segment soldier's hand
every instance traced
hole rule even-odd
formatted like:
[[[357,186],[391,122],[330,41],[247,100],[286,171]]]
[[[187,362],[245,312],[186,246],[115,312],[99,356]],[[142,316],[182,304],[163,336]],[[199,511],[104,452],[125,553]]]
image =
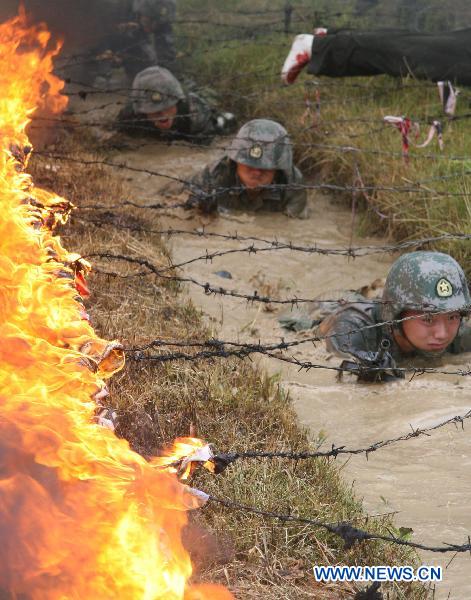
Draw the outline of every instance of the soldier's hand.
[[[396,362],[390,353],[386,351],[380,357],[378,352],[370,352],[360,353],[368,355],[359,360],[359,372],[358,381],[376,382],[383,381],[390,381],[404,378],[404,373],[397,370]]]
[[[391,381],[404,378],[404,372],[397,370],[397,366],[395,360],[389,352],[353,351],[349,351],[356,360],[354,363],[351,361],[343,361],[341,367],[357,375],[358,381],[365,382],[382,382]]]

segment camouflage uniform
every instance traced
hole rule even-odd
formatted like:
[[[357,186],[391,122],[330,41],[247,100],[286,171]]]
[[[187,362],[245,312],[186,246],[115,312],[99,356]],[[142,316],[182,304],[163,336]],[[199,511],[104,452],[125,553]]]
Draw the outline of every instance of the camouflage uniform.
[[[131,81],[140,71],[150,66],[158,65],[174,71],[176,70],[176,52],[172,27],[176,12],[176,0],[133,0],[131,17],[147,17],[153,21],[153,28],[152,32],[145,31],[139,22],[121,23],[115,27],[115,31],[106,37],[98,48],[94,49],[93,54],[99,58],[98,63],[88,65],[92,76],[98,76],[103,82],[112,77],[113,68],[122,67]]]
[[[190,202],[199,205],[205,212],[233,209],[247,211],[277,211],[282,212],[292,217],[307,218],[307,197],[306,188],[290,189],[289,186],[303,185],[303,177],[298,168],[293,165],[292,144],[285,129],[278,123],[265,119],[256,119],[244,124],[232,142],[227,155],[207,167],[192,181]],[[265,188],[248,191],[237,176],[237,163],[241,163],[250,167],[262,169],[276,169],[276,174],[273,183]]]
[[[176,58],[175,42],[173,32],[173,23],[176,17],[176,0],[134,0],[133,5],[133,11],[138,15],[146,16],[154,21],[154,27],[152,33],[146,34],[147,38],[142,46],[142,56],[144,60],[148,59],[147,64],[141,64],[133,74],[134,75],[147,66],[158,65],[174,71]]]
[[[459,264],[449,256],[443,253],[419,251],[403,255],[393,264],[387,277],[381,303],[353,303],[340,308],[321,323],[319,333],[323,335],[334,335],[326,340],[327,349],[345,357],[358,351],[377,352],[382,341],[387,339],[390,343],[389,352],[395,362],[405,364],[409,358],[420,357],[430,360],[438,357],[446,351],[455,354],[471,351],[471,328],[463,322],[456,337],[443,353],[427,352],[418,349],[405,355],[396,342],[393,334],[394,328],[402,329],[401,323],[373,327],[379,323],[399,319],[404,310],[420,310],[425,312],[448,311],[459,311],[464,315],[469,313],[471,301],[465,276]],[[360,331],[350,332],[365,327],[371,327]]]
[[[202,97],[194,93],[185,94],[180,83],[167,69],[159,67],[149,67],[138,74],[134,80],[130,103],[119,113],[117,121],[117,128],[126,134],[156,137],[166,140],[184,139],[197,143],[209,143],[215,135],[223,133],[232,125],[234,118],[230,113],[219,113]],[[169,130],[160,130],[147,118],[147,114],[162,111],[177,105],[177,113],[172,126]]]

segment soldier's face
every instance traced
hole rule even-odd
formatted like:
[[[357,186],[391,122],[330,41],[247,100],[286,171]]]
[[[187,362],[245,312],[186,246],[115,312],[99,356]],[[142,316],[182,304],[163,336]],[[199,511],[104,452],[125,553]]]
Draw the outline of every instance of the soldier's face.
[[[273,183],[276,171],[272,169],[259,169],[251,167],[241,163],[237,163],[237,174],[240,180],[245,187],[252,189],[272,184]]]
[[[402,317],[418,317],[402,323],[402,327],[407,340],[417,349],[429,352],[443,352],[452,342],[456,336],[461,322],[461,315],[457,312],[442,314],[432,314],[419,317],[419,315],[423,314],[419,311],[408,310],[403,313]]]
[[[174,122],[175,118],[177,114],[177,106],[175,105],[165,110],[157,112],[147,114],[147,119],[153,123],[155,127],[161,130],[167,130],[171,128]]]

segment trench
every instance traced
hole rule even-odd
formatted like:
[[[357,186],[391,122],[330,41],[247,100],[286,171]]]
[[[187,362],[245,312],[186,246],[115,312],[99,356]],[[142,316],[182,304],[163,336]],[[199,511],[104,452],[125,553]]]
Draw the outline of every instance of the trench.
[[[264,356],[253,355],[252,359],[273,375],[277,374],[291,398],[301,423],[308,427],[314,439],[323,439],[323,450],[333,445],[354,448],[407,433],[413,428],[428,427],[470,410],[470,378],[435,373],[387,384],[358,384],[352,376],[338,381],[335,372],[321,369],[306,371]],[[363,454],[347,459],[337,458],[347,481],[351,481],[357,496],[363,498],[365,511],[372,515],[395,513],[396,526],[413,528],[413,540],[429,545],[440,545],[444,542],[462,544],[467,542],[469,530],[469,506],[471,502],[471,481],[466,470],[471,466],[471,444],[465,423],[464,432],[449,425],[432,433],[381,449],[365,458]],[[383,253],[353,259],[344,256],[320,255],[283,250],[274,252],[225,255],[210,262],[198,261],[179,270],[179,274],[188,275],[200,281],[250,294],[257,290],[270,296],[315,298],[320,295],[338,297],[339,290],[356,289],[386,275],[395,256]],[[289,241],[305,245],[317,244],[327,247],[349,247],[351,232],[351,212],[334,198],[312,191],[309,200],[311,216],[303,221],[276,214],[230,214],[214,217],[183,211],[171,211],[160,217],[162,228],[192,229],[204,227],[206,231]],[[219,339],[266,343],[302,339],[303,335],[287,332],[278,325],[278,315],[290,308],[248,303],[240,299],[208,295],[194,285],[187,285],[186,291]],[[141,147],[133,140],[134,149],[120,151],[116,158],[130,166],[157,171],[186,180],[221,154],[219,149],[147,143]],[[421,552],[421,564],[441,565],[444,571],[443,582],[437,583],[433,598],[456,600],[471,598],[470,556]],[[209,252],[245,246],[248,243],[203,237],[175,236],[167,240],[175,264]],[[170,187],[168,180],[143,173],[126,172],[125,176],[139,202],[160,201],[159,192]],[[341,361],[328,353],[323,345],[304,344],[291,351],[291,356],[335,367]],[[442,366],[454,369],[466,366],[470,354],[457,357],[447,356]],[[385,245],[386,240],[353,237],[354,245]],[[219,271],[227,271],[232,278],[220,278]]]

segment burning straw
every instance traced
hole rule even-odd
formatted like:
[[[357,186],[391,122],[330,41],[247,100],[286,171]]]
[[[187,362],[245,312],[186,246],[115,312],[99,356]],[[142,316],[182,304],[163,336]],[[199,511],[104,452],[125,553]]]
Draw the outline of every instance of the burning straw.
[[[65,221],[71,206],[62,198],[36,188],[25,170],[31,149],[25,130],[33,113],[39,108],[59,113],[67,103],[60,93],[63,83],[52,74],[53,58],[58,53],[45,26],[28,26],[24,13],[0,26],[0,124],[2,151],[0,155],[0,355],[0,410],[0,590],[34,599],[85,598],[158,599],[174,600],[230,598],[230,593],[213,586],[188,587],[192,566],[181,540],[181,531],[186,522],[188,509],[196,508],[201,502],[172,473],[156,468],[130,449],[128,444],[94,423],[95,396],[105,390],[105,380],[124,365],[120,344],[98,339],[89,323],[79,293],[86,294],[82,276],[88,265],[65,250],[53,232],[56,223]]]

